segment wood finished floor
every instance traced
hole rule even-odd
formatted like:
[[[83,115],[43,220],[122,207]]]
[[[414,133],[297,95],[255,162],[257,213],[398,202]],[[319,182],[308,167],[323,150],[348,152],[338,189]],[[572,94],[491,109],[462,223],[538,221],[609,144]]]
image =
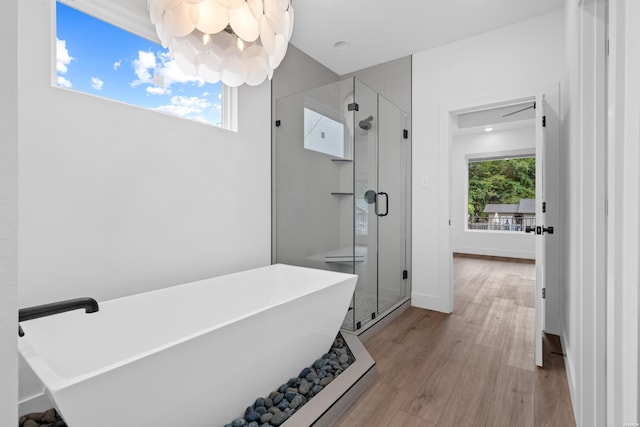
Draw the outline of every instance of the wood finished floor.
[[[335,423],[335,427],[374,426],[394,427],[507,426],[547,426],[570,427],[575,425],[559,339],[555,336],[545,336],[544,355],[544,368],[536,368],[534,361],[534,309],[535,265],[527,263],[455,256],[454,261],[454,312],[449,315],[412,307],[364,344],[377,364],[378,378],[365,394]]]

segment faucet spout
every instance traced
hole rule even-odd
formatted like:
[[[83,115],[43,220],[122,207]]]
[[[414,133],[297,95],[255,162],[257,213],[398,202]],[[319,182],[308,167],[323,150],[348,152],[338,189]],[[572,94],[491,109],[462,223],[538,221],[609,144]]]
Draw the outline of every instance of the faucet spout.
[[[87,298],[80,298],[65,300],[57,302],[24,308],[19,310],[19,322],[30,320],[38,318],[57,314],[78,309],[83,309],[84,307],[86,313],[93,313],[99,311],[99,305],[95,299],[86,297]],[[19,325],[19,336],[24,336],[24,332]]]

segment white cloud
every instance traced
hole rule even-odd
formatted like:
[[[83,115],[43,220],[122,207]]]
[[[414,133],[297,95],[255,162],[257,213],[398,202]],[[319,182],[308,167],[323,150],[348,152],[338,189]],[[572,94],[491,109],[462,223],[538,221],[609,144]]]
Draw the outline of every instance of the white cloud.
[[[138,79],[133,81],[131,84],[131,86],[135,87],[141,84],[147,84],[152,83],[153,79],[153,74],[154,73],[150,72],[156,68],[156,57],[153,52],[149,52],[139,51],[138,56],[133,62],[134,67],[134,71]]]
[[[161,87],[157,86],[147,86],[146,91],[148,93],[154,95],[166,95],[171,94],[171,90],[168,88]]]
[[[157,54],[150,52],[139,51],[138,56],[133,62],[135,72],[137,79],[131,82],[131,86],[134,87],[144,84],[154,84],[154,81],[162,81],[162,87],[169,91],[173,83],[192,83],[198,86],[204,86],[204,81],[199,76],[187,75],[181,71],[177,65],[166,52],[161,52]]]
[[[56,66],[57,72],[64,74],[68,71],[68,66],[73,59],[70,55],[66,46],[66,40],[61,40],[56,38]]]
[[[122,62],[123,61],[120,60],[116,61],[113,65],[113,69],[114,71],[119,69],[122,63]]]
[[[56,80],[56,84],[59,86],[67,88],[71,88],[72,87],[72,83],[69,80],[62,76],[57,76]]]
[[[198,86],[202,86],[204,82],[199,76],[191,75],[187,75],[181,70],[180,70],[175,61],[169,59],[168,55],[162,54],[160,59],[162,66],[157,68],[157,73],[163,77],[165,86],[170,86],[174,83],[194,83]]]
[[[184,96],[174,96],[170,99],[173,105],[185,106],[199,110],[204,109],[211,105],[208,100],[204,99],[194,96],[190,97]]]
[[[155,108],[158,110],[182,117],[192,114],[197,114],[189,118],[202,119],[201,113],[209,107],[212,106],[208,100],[193,96],[194,97],[180,96],[177,95],[170,98],[171,104],[162,106]]]
[[[91,80],[91,86],[96,90],[101,90],[104,84],[104,82],[100,79],[96,77],[92,77]]]
[[[192,108],[186,106],[170,105],[165,105],[155,108],[159,111],[166,112],[178,116],[183,117],[194,112]]]

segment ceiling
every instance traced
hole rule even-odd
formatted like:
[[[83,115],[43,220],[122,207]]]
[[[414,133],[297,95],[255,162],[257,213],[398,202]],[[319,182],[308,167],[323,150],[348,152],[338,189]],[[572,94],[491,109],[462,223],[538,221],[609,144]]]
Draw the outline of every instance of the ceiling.
[[[463,128],[492,125],[508,122],[535,118],[535,100],[528,101],[490,108],[469,112],[463,112],[454,116],[456,120],[458,127]]]
[[[291,43],[339,75],[345,74],[512,24],[563,8],[564,0],[355,0],[293,0],[295,15],[294,30]],[[349,49],[342,50],[332,47],[339,40],[349,43]]]
[[[472,111],[466,111],[457,113],[452,115],[455,135],[481,133],[487,128],[494,130],[502,130],[530,126],[534,125],[535,113],[535,99],[495,106]]]
[[[345,74],[472,36],[563,8],[564,0],[353,0],[292,0],[295,13],[294,29],[291,43],[339,75]],[[148,17],[147,0],[61,0],[65,3],[144,36],[155,39],[155,30]],[[346,42],[348,47],[344,49],[334,49],[335,42]]]

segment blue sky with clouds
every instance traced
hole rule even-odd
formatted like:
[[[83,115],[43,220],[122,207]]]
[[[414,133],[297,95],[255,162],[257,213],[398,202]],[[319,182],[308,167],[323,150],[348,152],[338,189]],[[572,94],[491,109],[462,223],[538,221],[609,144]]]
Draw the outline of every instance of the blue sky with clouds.
[[[221,122],[221,83],[214,84],[206,83],[196,76],[186,76],[169,57],[167,49],[148,40],[94,18],[58,2],[56,10],[57,32],[57,74],[56,82],[58,86],[128,103],[219,126]]]

